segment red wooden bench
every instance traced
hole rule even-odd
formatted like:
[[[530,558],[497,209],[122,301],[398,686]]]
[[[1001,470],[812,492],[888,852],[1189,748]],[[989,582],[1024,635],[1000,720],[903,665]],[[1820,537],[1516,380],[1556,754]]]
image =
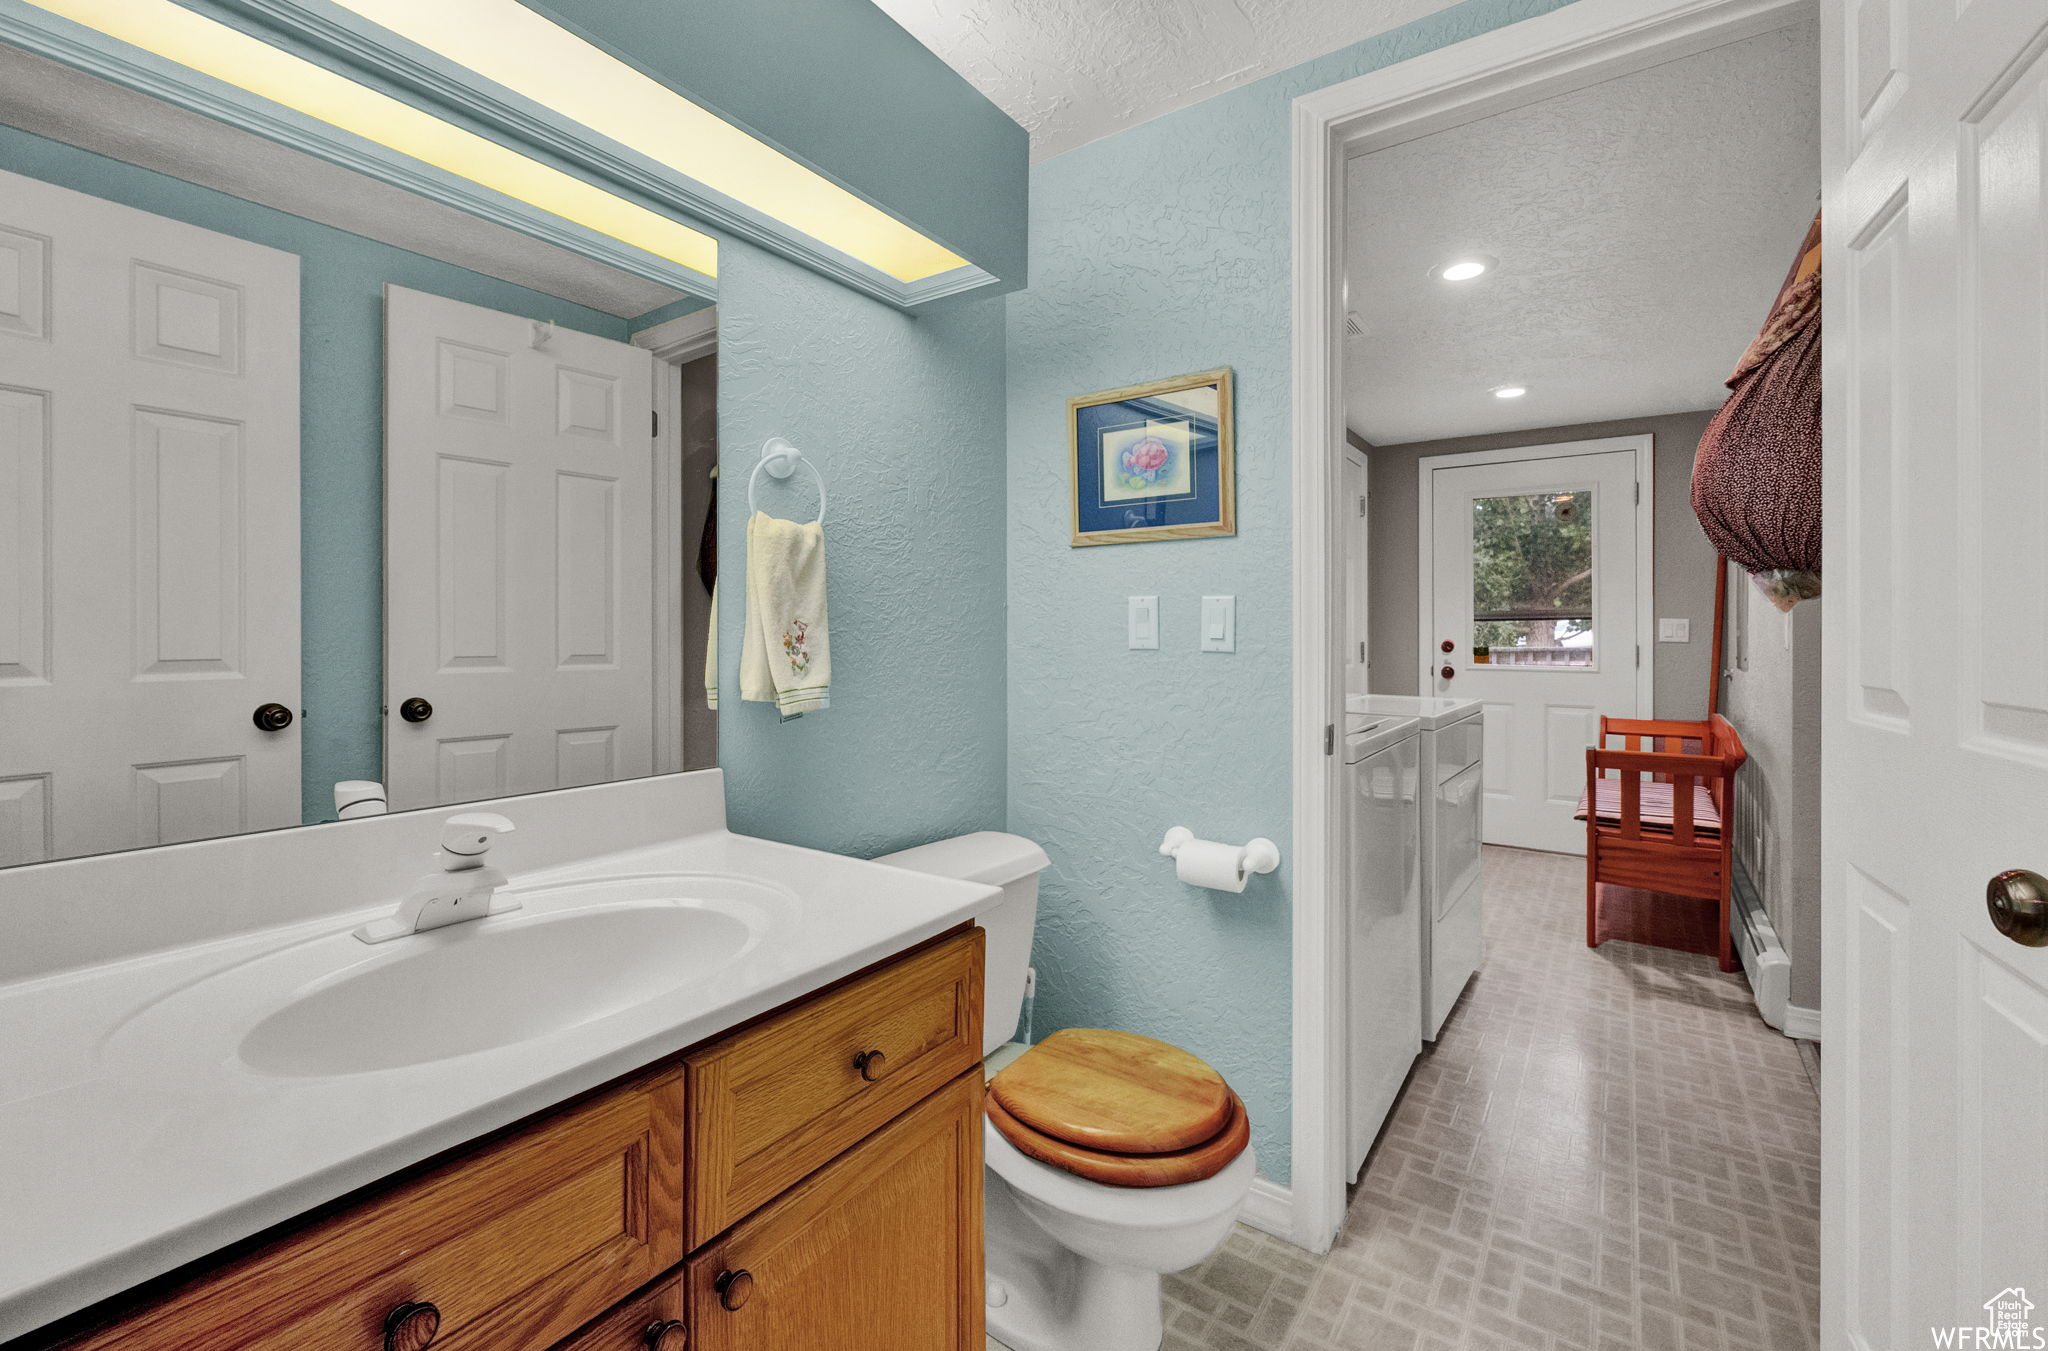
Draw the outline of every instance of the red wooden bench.
[[[1725,717],[1715,714],[1705,721],[1636,720],[1601,717],[1599,742],[1586,751],[1587,789],[1576,815],[1587,824],[1587,939],[1589,947],[1599,947],[1599,885],[1604,883],[1719,902],[1719,960],[1723,972],[1736,969],[1731,926],[1732,844],[1737,771],[1747,758],[1739,736]]]

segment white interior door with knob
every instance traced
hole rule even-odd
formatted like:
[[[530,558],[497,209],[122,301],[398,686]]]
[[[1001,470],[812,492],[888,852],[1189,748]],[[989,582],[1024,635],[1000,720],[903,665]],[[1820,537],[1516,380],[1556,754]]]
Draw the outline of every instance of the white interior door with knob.
[[[255,709],[272,702],[298,715],[300,694],[299,259],[284,253],[10,173],[0,173],[0,866],[298,824],[300,817],[299,727],[258,730]]]
[[[2048,502],[2048,15],[2041,0],[1891,4],[1829,0],[1823,7],[1826,531],[1823,809],[1824,921],[1823,1346],[1831,1348],[2040,1345],[2048,1322],[2048,949],[2011,941],[1992,921],[1986,884],[2008,868],[2048,873],[2048,572],[2041,543]]]
[[[397,810],[628,778],[653,772],[654,509],[651,354],[637,347],[390,285],[386,290],[386,778],[390,806]]]
[[[1564,853],[1584,853],[1584,825],[1572,819],[1585,779],[1584,749],[1595,743],[1600,716],[1634,717],[1650,707],[1649,671],[1644,652],[1650,607],[1650,437],[1633,437],[1425,458],[1419,463],[1423,690],[1427,695],[1480,700],[1485,706],[1484,822],[1487,842]]]

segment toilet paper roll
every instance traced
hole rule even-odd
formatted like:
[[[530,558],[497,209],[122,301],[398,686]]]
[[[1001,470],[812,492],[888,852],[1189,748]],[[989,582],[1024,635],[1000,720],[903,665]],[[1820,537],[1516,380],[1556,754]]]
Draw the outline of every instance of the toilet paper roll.
[[[1242,893],[1246,888],[1248,876],[1244,866],[1246,848],[1205,840],[1191,840],[1179,846],[1175,856],[1177,876],[1182,882],[1233,893]]]

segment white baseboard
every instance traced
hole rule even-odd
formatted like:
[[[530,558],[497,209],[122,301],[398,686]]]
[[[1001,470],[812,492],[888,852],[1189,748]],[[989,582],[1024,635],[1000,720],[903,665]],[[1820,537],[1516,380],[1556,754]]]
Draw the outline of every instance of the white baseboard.
[[[1291,1189],[1260,1174],[1254,1179],[1239,1217],[1240,1222],[1288,1241],[1293,1242],[1293,1199]]]
[[[1822,1022],[1820,1010],[1788,1004],[1785,1008],[1785,1020],[1781,1030],[1788,1037],[1818,1042],[1821,1038]]]

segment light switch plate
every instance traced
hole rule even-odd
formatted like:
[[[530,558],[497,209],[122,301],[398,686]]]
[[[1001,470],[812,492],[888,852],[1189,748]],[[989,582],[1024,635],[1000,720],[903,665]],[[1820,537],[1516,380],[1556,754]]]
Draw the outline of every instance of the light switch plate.
[[[1235,652],[1235,597],[1230,595],[1202,597],[1200,650],[1207,652]]]
[[[1127,618],[1128,644],[1129,649],[1155,649],[1159,648],[1158,596],[1129,596]]]
[[[1689,642],[1690,619],[1686,618],[1659,618],[1659,641],[1670,643],[1682,643]]]

